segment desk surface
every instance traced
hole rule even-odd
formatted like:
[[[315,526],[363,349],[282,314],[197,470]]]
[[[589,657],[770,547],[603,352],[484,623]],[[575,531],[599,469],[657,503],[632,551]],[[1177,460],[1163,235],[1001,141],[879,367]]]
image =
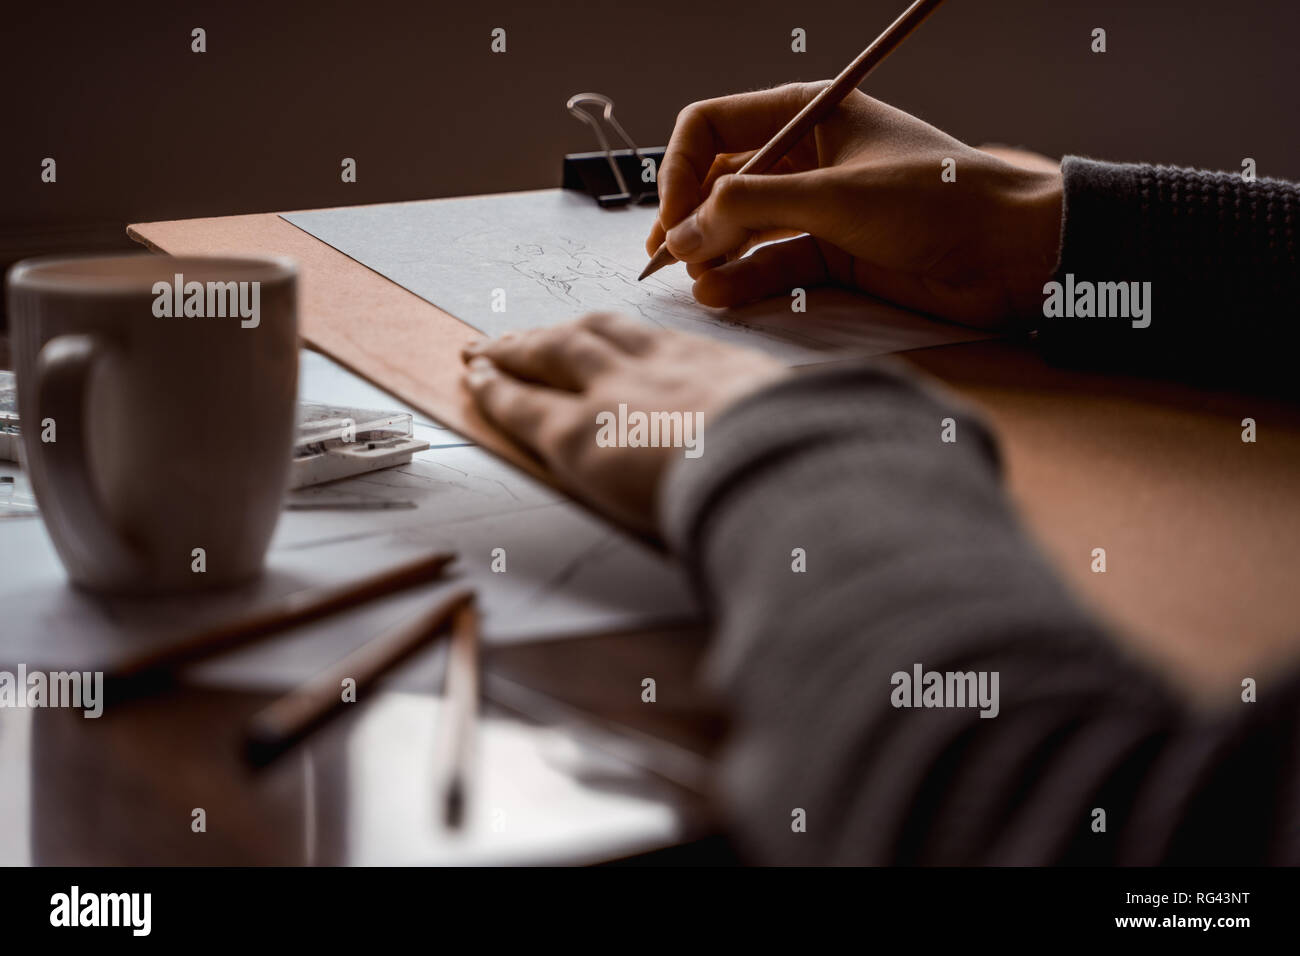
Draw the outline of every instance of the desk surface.
[[[1054,368],[1029,348],[997,343],[977,343],[908,354],[911,362],[948,383],[985,410],[994,422],[1006,459],[1009,487],[1028,527],[1078,595],[1111,622],[1119,638],[1206,702],[1226,704],[1239,700],[1241,678],[1255,676],[1261,687],[1278,678],[1300,649],[1300,464],[1300,408],[1275,400],[1226,391],[1205,391],[1181,384]],[[1249,417],[1257,421],[1258,441],[1243,443],[1241,421]],[[1092,572],[1092,550],[1106,548],[1107,572]]]
[[[910,353],[907,360],[953,387],[989,414],[1003,443],[1010,489],[1030,530],[1076,593],[1114,625],[1117,638],[1208,703],[1235,700],[1243,676],[1256,677],[1264,694],[1300,649],[1300,409],[1276,401],[1173,384],[1052,368],[1029,348],[987,341]],[[334,767],[327,781],[305,788],[301,761],[251,781],[222,748],[194,743],[227,738],[262,697],[183,688],[166,697],[138,702],[117,715],[106,745],[88,751],[85,732],[60,713],[33,718],[28,747],[16,746],[0,725],[0,780],[30,782],[30,853],[35,862],[342,862],[354,860],[359,819],[344,812],[348,778],[363,772],[347,758],[349,744],[398,712],[392,707],[346,715],[311,745],[315,767]],[[435,326],[448,336],[473,335],[452,318],[272,215],[137,226],[137,236],[170,253],[267,252],[292,254],[303,263],[304,336],[389,391],[517,461],[518,452],[487,434],[456,390],[452,358],[419,341]],[[600,697],[607,681],[585,679],[593,673],[639,675],[648,665],[689,675],[699,655],[703,634],[663,631],[494,650],[486,668],[595,713],[636,725],[650,712]],[[706,752],[719,729],[685,696],[653,712],[646,730]],[[183,827],[189,809],[205,801],[220,808],[221,837],[197,846]],[[1258,442],[1241,442],[1241,419],[1258,422]],[[1092,573],[1092,550],[1106,548],[1107,573]],[[366,335],[360,349],[348,344],[364,314]],[[8,848],[21,834],[0,838],[0,856],[17,861]],[[664,798],[689,809],[693,802],[676,793]],[[304,843],[308,816],[319,838]],[[410,348],[381,349],[382,341],[401,342]],[[129,845],[112,835],[130,832]]]
[[[438,701],[433,695],[382,691],[325,726],[267,768],[253,770],[239,758],[242,723],[271,699],[265,694],[182,685],[171,691],[108,707],[97,721],[68,710],[0,711],[0,865],[299,865],[602,862],[656,849],[710,833],[706,809],[698,796],[626,764],[598,746],[578,759],[566,743],[569,724],[520,720],[518,713],[493,705],[485,706],[478,747],[508,754],[499,772],[475,774],[488,804],[469,839],[447,834],[440,823],[434,740]],[[573,704],[603,709],[616,719],[635,722],[650,713],[613,700],[612,686],[636,687],[644,672],[689,671],[702,641],[697,633],[653,632],[493,650],[484,660],[485,677],[587,689]],[[663,696],[644,730],[702,752],[714,735],[694,700],[672,692]],[[536,766],[519,737],[519,728],[554,732],[555,750]],[[191,830],[194,808],[204,809],[206,832]],[[545,667],[536,667],[537,650],[547,646]]]
[[[241,863],[519,863],[596,862],[675,844],[708,828],[699,792],[718,723],[697,696],[693,675],[703,636],[690,629],[645,631],[647,603],[634,596],[584,601],[593,580],[563,564],[571,605],[555,602],[546,583],[557,569],[530,562],[527,533],[515,533],[541,510],[581,513],[566,503],[537,506],[535,484],[500,467],[455,436],[416,420],[416,434],[434,445],[405,467],[330,484],[329,497],[369,496],[392,480],[413,507],[395,525],[364,509],[294,512],[282,518],[267,566],[275,570],[288,552],[351,565],[385,559],[384,542],[446,532],[441,522],[472,523],[504,507],[513,531],[492,531],[492,539],[511,547],[513,575],[477,577],[487,619],[507,612],[515,598],[533,594],[526,633],[554,639],[537,645],[492,644],[484,652],[486,716],[480,725],[467,832],[449,833],[437,813],[443,644],[436,641],[324,728],[262,770],[253,771],[240,758],[242,724],[274,695],[298,685],[428,600],[418,590],[317,622],[192,669],[167,693],[109,701],[99,719],[86,720],[77,712],[0,708],[0,864]],[[0,520],[0,604],[11,606],[0,632],[1,668],[78,667],[78,656],[42,666],[12,648],[46,648],[59,629],[84,628],[91,639],[131,635],[129,622],[173,617],[164,606],[108,605],[70,592],[39,520],[28,516]],[[366,386],[319,355],[304,354],[300,372],[301,396],[358,407],[397,408],[401,403]],[[583,525],[557,515],[549,526],[591,545]],[[659,681],[654,705],[641,702],[641,681],[648,673]],[[204,808],[208,830],[200,835],[189,829],[193,809]],[[632,627],[641,632],[572,637],[599,628]],[[473,579],[474,557],[464,554],[457,575]],[[0,473],[27,484],[16,467],[0,463]],[[621,552],[607,541],[600,549],[608,562]],[[69,602],[89,614],[65,614]],[[190,600],[180,614],[201,613]]]
[[[1300,408],[1259,398],[1168,383],[1052,368],[1029,347],[987,341],[907,353],[907,360],[957,389],[992,416],[1008,461],[1008,484],[1029,526],[1075,591],[1113,624],[1123,640],[1197,694],[1212,700],[1234,700],[1244,675],[1262,681],[1300,653],[1300,595],[1293,583],[1300,578]],[[300,261],[302,330],[307,342],[372,382],[533,473],[542,474],[536,462],[505,442],[476,415],[459,386],[455,343],[477,336],[472,328],[281,219],[276,213],[134,225],[129,234],[152,248],[178,254],[284,253]],[[1259,441],[1241,442],[1241,419],[1258,422]],[[1092,573],[1092,551],[1106,549],[1107,572]]]

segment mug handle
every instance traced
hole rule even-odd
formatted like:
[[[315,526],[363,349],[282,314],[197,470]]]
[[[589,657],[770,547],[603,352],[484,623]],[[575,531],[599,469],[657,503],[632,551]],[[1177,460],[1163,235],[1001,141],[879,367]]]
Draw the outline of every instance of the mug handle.
[[[102,338],[89,334],[63,334],[50,339],[42,347],[35,365],[37,418],[30,427],[43,427],[43,422],[52,418],[56,427],[56,440],[42,445],[46,466],[46,481],[82,548],[101,562],[110,562],[124,573],[138,572],[143,564],[139,548],[116,528],[108,516],[91,475],[87,440],[86,409],[88,387],[93,368],[110,348]]]

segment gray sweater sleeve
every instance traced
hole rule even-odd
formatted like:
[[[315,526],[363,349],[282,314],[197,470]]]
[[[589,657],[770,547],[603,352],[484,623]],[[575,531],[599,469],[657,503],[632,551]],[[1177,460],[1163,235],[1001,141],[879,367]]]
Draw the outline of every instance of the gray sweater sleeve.
[[[979,421],[946,398],[881,365],[857,365],[800,375],[752,396],[709,424],[707,455],[678,463],[662,491],[661,516],[664,535],[689,564],[717,623],[707,676],[729,704],[734,730],[722,758],[720,792],[741,847],[759,861],[803,863],[1120,863],[1151,864],[1300,863],[1300,678],[1272,686],[1258,704],[1230,700],[1214,718],[1193,716],[1155,676],[1122,654],[1095,620],[1076,606],[1019,528],[1002,491],[994,442]],[[1043,316],[1040,341],[1060,359],[1292,383],[1299,297],[1296,230],[1299,189],[1288,183],[1162,167],[1103,164],[1072,157],[1064,160],[1065,209],[1058,282],[1150,283],[1150,324],[1135,328],[1132,315],[1099,316],[1094,314]],[[997,707],[935,707],[902,692],[898,676],[925,673],[997,676]]]
[[[1066,156],[1062,164],[1064,187],[1062,247],[1055,281],[1075,284],[1077,305],[1085,283],[1092,285],[1092,314],[1044,315],[1038,328],[1044,345],[1057,360],[1122,366],[1148,372],[1183,372],[1216,379],[1265,378],[1289,388],[1295,382],[1293,354],[1300,343],[1296,313],[1300,298],[1300,185],[1267,178],[1246,182],[1240,174],[1138,164],[1116,164]],[[1150,325],[1134,328],[1132,314],[1098,316],[1097,284],[1137,282],[1148,297]]]
[[[690,566],[717,625],[706,674],[728,705],[734,725],[720,765],[720,795],[741,849],[757,861],[787,863],[1300,863],[1296,688],[1273,690],[1274,704],[1237,704],[1230,714],[1205,722],[1187,714],[1159,680],[1119,652],[1095,621],[1075,605],[1019,528],[1002,490],[994,442],[980,422],[957,405],[885,366],[862,364],[802,374],[759,392],[708,423],[707,454],[675,464],[659,502],[665,537]],[[998,674],[996,716],[981,717],[979,707],[898,707],[896,676],[918,666],[925,672]],[[1094,832],[1095,809],[1105,810],[1106,832]]]

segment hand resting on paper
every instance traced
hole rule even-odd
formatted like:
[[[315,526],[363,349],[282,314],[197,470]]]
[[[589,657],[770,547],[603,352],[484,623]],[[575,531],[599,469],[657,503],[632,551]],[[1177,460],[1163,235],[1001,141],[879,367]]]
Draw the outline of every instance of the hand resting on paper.
[[[571,323],[516,333],[473,344],[464,350],[466,385],[482,413],[510,438],[537,455],[574,494],[633,530],[653,535],[657,529],[656,502],[661,481],[671,462],[702,453],[707,424],[728,405],[789,372],[783,365],[758,352],[676,332],[657,330],[619,314],[593,313]],[[657,448],[649,444],[652,436],[663,438]]]
[[[809,82],[693,103],[680,113],[658,175],[661,213],[645,244],[651,254],[666,237],[670,252],[688,264],[697,300],[709,306],[730,306],[827,283],[857,288],[906,307],[980,327],[997,327],[1016,317],[1041,314],[1043,284],[1051,278],[1059,247],[1062,210],[1062,176],[1058,165],[1034,154],[970,147],[912,116],[856,91],[767,174],[738,176],[733,174],[826,84]],[[758,242],[796,235],[802,237],[738,257]]]

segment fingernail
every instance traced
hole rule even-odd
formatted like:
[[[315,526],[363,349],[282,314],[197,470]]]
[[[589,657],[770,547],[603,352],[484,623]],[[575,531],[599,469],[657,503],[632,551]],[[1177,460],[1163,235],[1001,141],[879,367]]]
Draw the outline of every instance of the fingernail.
[[[670,250],[676,255],[687,255],[697,249],[703,241],[703,236],[698,223],[698,214],[693,212],[689,217],[668,231],[666,240]]]
[[[496,373],[496,368],[486,357],[476,356],[469,362],[465,377],[468,384],[472,387],[479,387],[487,383]]]
[[[467,361],[471,358],[481,353],[487,346],[490,340],[485,337],[476,340],[464,346],[461,351],[462,358]]]

